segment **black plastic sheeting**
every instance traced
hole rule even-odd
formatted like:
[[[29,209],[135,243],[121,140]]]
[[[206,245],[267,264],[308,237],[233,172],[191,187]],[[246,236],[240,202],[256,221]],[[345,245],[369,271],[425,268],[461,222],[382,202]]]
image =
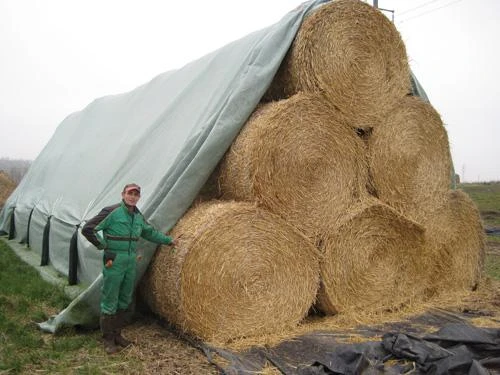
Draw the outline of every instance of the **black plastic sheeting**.
[[[304,335],[282,343],[272,348],[258,347],[239,353],[202,344],[201,348],[205,353],[209,361],[220,369],[221,373],[231,375],[249,375],[261,371],[268,365],[272,365],[284,374],[297,375],[362,374],[442,374],[473,375],[500,374],[500,328],[479,328],[459,319],[454,322],[447,322],[432,334],[415,334],[416,329],[410,324],[400,326],[392,325],[396,329],[385,332],[367,327],[358,331],[375,340],[359,343],[345,343],[348,334],[329,332],[316,332]],[[443,322],[441,317],[430,314],[413,323],[417,326],[424,321],[429,324]],[[222,367],[220,357],[228,364]]]
[[[75,230],[72,236],[70,241],[69,252],[68,277],[68,285],[76,285],[78,282],[78,231],[79,225],[75,225]]]
[[[500,236],[500,228],[485,228],[485,233],[491,235],[496,235]]]

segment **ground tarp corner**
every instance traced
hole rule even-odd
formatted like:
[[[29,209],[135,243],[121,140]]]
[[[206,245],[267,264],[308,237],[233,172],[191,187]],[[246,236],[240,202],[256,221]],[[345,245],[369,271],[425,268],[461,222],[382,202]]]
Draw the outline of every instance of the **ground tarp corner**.
[[[226,375],[243,375],[261,373],[267,366],[285,375],[370,374],[452,374],[475,375],[500,374],[500,329],[477,327],[469,323],[465,317],[461,319],[455,314],[434,313],[430,311],[402,325],[390,324],[378,327],[360,327],[356,332],[365,336],[366,340],[362,342],[348,342],[353,332],[332,331],[314,332],[287,340],[273,347],[253,347],[245,351],[237,352],[204,344],[200,345],[210,362],[218,367]],[[442,327],[431,333],[424,332],[421,327],[437,325]]]

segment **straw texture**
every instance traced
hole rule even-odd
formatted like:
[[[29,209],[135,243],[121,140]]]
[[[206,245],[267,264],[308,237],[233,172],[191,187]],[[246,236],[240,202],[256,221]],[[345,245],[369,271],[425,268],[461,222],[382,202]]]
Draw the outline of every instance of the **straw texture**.
[[[333,226],[350,206],[359,200],[361,196],[366,195],[366,185],[368,181],[367,154],[363,142],[352,128],[347,125],[338,111],[321,95],[300,93],[288,99],[262,105],[249,119],[227,154],[221,168],[220,184],[224,198],[257,202],[260,205],[281,216],[289,223],[298,228],[310,238],[316,237],[317,232]]]
[[[447,199],[431,213],[425,217],[426,241],[427,252],[434,261],[434,265],[431,269],[430,279],[435,291],[439,293],[463,289],[470,290],[476,287],[482,276],[486,242],[484,230],[478,209],[469,196],[461,190],[448,191]]]
[[[366,312],[377,312],[393,309],[421,295],[425,287],[422,276],[423,272],[420,260],[423,254],[424,229],[419,225],[407,219],[388,206],[375,199],[367,199],[350,210],[343,223],[337,230],[325,234],[322,247],[323,257],[321,264],[321,287],[318,296],[318,308],[328,314],[355,312],[360,309]]]
[[[305,19],[264,100],[275,100],[288,97],[299,91],[323,92],[338,109],[348,117],[352,125],[361,128],[374,127],[383,116],[386,109],[392,106],[394,102],[410,92],[410,73],[405,46],[397,29],[382,13],[368,4],[357,0],[339,0],[330,2],[320,7]]]
[[[416,221],[421,221],[428,211],[445,200],[450,186],[452,170],[452,164],[447,134],[439,115],[431,105],[416,97],[405,97],[388,113],[385,121],[378,127],[374,129],[368,141],[369,149],[369,165],[374,187],[378,198]]]
[[[175,254],[165,247],[158,252],[143,283],[145,298],[152,310],[191,334],[206,340],[223,342],[235,338],[280,331],[297,325],[307,313],[316,296],[319,280],[319,267],[318,252],[305,238],[277,216],[244,202],[218,202],[214,201],[200,204],[189,211],[174,228],[172,235],[180,240]]]
[[[440,117],[431,104],[410,96],[410,75],[405,47],[394,25],[378,10],[358,0],[336,0],[320,6],[305,19],[270,88],[200,192],[193,206],[178,223],[171,234],[180,240],[175,254],[165,247],[157,253],[142,284],[145,298],[152,310],[189,333],[208,341],[225,343],[240,338],[251,340],[265,334],[278,335],[297,326],[313,304],[327,315],[339,314],[340,320],[356,322],[361,313],[380,317],[409,308],[447,291],[474,288],[481,279],[484,256],[484,234],[478,210],[462,191],[450,191],[452,164],[447,134]]]

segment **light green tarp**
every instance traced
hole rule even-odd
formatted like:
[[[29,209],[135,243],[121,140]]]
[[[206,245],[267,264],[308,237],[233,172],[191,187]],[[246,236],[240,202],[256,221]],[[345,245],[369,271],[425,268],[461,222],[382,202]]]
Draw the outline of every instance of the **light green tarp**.
[[[411,86],[413,95],[418,96],[427,102],[430,102],[423,88],[418,80],[415,75],[411,71]]]
[[[140,184],[143,192],[139,207],[149,222],[164,232],[170,230],[189,207],[268,87],[295,36],[305,14],[326,0],[316,0],[304,3],[284,16],[279,22],[227,45],[177,70],[167,72],[128,93],[100,98],[94,101],[81,111],[70,115],[61,123],[20,184],[7,201],[0,215],[0,230],[10,232],[12,216],[15,224],[15,241],[25,243],[29,240],[29,252],[42,256],[44,228],[49,242],[49,266],[64,275],[68,275],[69,252],[70,240],[77,227],[99,212],[101,208],[119,201],[122,188],[126,183],[133,182]],[[67,308],[41,325],[42,329],[53,332],[65,325],[97,326],[99,311],[99,296],[101,281],[101,254],[78,232],[78,280],[83,290]],[[139,245],[145,255],[138,267],[139,277],[143,274],[155,250],[155,245],[143,241]],[[50,230],[45,226],[50,217]]]
[[[97,99],[81,111],[70,115],[61,123],[20,184],[7,201],[0,215],[0,231],[12,233],[15,250],[32,263],[42,258],[44,248],[49,248],[48,263],[46,267],[68,277],[71,237],[77,233],[78,264],[77,273],[80,292],[66,309],[40,325],[42,329],[53,333],[64,325],[98,326],[102,260],[101,255],[81,234],[80,229],[84,222],[95,215],[104,207],[118,202],[124,185],[132,181],[141,185],[142,195],[139,207],[149,222],[164,232],[170,230],[189,207],[268,87],[293,40],[306,13],[328,0],[311,0],[287,14],[276,24],[251,34],[195,61],[178,70],[167,72],[128,93]],[[143,275],[157,246],[142,240],[139,246],[143,254],[143,260],[138,265],[139,279]],[[412,74],[414,94],[427,98],[416,78]],[[29,244],[23,251],[18,243]]]

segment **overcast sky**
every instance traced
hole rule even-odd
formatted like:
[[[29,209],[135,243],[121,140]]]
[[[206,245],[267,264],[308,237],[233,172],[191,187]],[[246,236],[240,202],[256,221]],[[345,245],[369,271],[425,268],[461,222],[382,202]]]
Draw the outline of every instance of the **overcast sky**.
[[[185,64],[248,34],[279,21],[286,13],[303,2],[299,0],[215,0],[209,1],[135,0],[0,0],[0,157],[35,159],[66,116],[85,107],[96,98],[129,91],[166,71],[180,68]],[[500,96],[500,78],[496,68],[499,56],[498,39],[500,35],[500,0],[378,0],[378,7],[394,11],[384,13],[394,21],[405,42],[412,69],[426,91],[432,104],[440,114],[447,128],[456,172],[467,181],[481,181],[500,180],[500,114],[497,106]]]

